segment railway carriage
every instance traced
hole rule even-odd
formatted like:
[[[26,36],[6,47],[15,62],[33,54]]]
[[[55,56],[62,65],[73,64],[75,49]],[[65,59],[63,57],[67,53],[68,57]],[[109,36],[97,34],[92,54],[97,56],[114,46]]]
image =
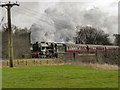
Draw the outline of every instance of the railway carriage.
[[[103,45],[87,45],[88,47],[88,52],[104,52],[105,48]]]
[[[66,52],[87,52],[87,45],[79,44],[66,44]]]
[[[105,46],[105,52],[112,52],[120,50],[119,46]]]

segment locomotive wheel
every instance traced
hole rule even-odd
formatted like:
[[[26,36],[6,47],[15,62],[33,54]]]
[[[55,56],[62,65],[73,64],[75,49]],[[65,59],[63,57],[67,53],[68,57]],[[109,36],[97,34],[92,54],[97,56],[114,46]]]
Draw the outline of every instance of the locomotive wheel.
[[[37,53],[36,58],[38,58],[38,54]]]

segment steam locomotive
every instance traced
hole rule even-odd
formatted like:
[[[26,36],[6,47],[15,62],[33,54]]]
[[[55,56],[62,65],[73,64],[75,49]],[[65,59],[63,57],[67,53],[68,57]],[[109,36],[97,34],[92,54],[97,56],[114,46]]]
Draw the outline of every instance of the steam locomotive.
[[[31,52],[32,58],[47,58],[56,57],[57,59],[58,53],[86,53],[90,52],[88,53],[103,52],[112,52],[120,50],[119,46],[115,46],[101,45],[96,45],[80,44],[72,44],[62,43],[46,42],[41,42],[39,43],[37,42],[33,44],[31,49],[32,53]]]

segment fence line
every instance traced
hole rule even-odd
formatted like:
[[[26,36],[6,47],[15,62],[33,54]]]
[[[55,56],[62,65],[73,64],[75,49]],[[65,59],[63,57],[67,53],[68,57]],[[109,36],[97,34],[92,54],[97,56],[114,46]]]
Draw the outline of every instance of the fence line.
[[[114,53],[92,53],[94,54],[90,53],[89,54],[85,53],[87,54],[78,53],[80,54],[76,53],[73,55],[72,53],[66,54],[68,53],[64,54],[66,53],[62,54],[61,53],[57,59],[35,59],[19,60],[13,60],[14,64],[14,66],[26,66],[45,65],[53,64],[68,63],[69,61],[73,62],[80,61],[78,62],[82,61],[81,62],[83,61],[84,63],[88,62],[87,63],[93,62],[91,63],[102,63],[100,64],[104,63],[113,64],[118,64],[118,60],[117,62],[118,56],[117,57],[118,53],[112,52]],[[9,66],[9,62],[7,59],[6,61],[2,61],[2,63],[3,65],[1,66]]]

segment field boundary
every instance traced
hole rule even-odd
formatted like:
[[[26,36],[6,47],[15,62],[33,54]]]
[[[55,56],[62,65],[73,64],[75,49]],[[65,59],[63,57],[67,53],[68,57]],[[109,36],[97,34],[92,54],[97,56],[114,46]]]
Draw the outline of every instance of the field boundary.
[[[48,65],[64,65],[68,64],[71,65],[69,64],[74,65],[80,65],[92,68],[96,69],[111,70],[118,70],[118,65],[112,65],[104,63],[105,64],[93,63],[86,63],[79,61],[75,61],[67,60],[67,62],[59,59],[29,59],[31,60],[28,59],[26,60],[14,60],[13,65],[14,63],[14,67],[18,67],[29,66],[33,66]],[[9,61],[7,60],[8,61],[0,61],[0,64],[2,62],[2,67],[9,67]]]

